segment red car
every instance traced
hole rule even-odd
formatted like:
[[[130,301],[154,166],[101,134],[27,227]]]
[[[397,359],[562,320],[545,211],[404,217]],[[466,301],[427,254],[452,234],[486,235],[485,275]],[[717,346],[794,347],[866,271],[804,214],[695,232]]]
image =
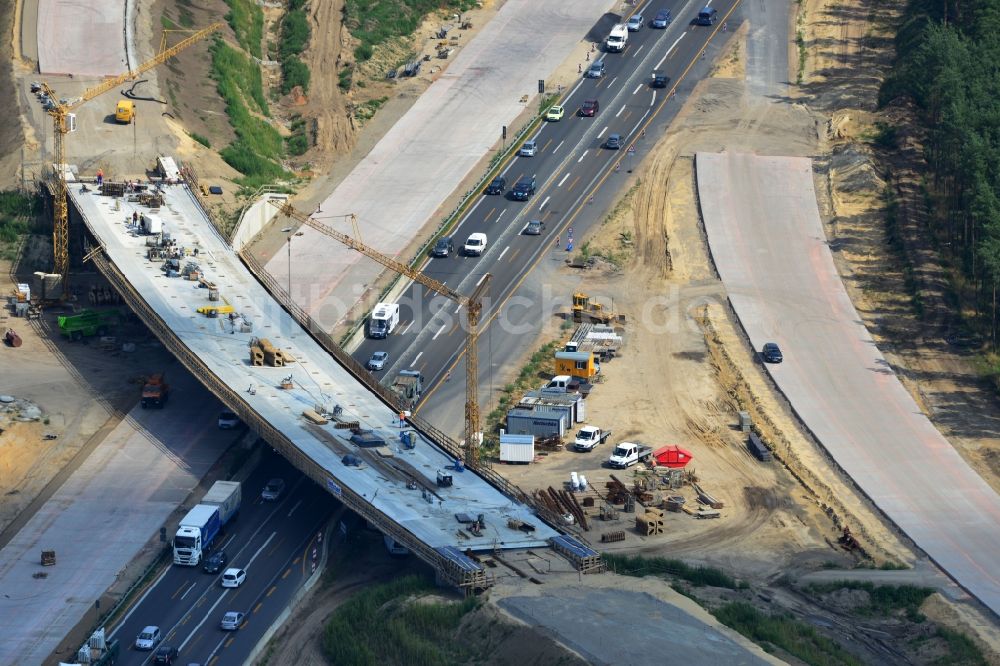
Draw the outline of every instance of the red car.
[[[580,115],[586,117],[595,117],[599,109],[599,101],[595,99],[593,100],[588,100],[584,101],[580,109]]]

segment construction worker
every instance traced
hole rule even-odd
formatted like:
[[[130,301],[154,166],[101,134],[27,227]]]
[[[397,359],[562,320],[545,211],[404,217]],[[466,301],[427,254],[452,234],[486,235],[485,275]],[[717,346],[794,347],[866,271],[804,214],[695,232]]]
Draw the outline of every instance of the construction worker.
[[[97,172],[97,184],[99,187],[103,185],[103,180],[104,176],[103,169],[99,168]]]

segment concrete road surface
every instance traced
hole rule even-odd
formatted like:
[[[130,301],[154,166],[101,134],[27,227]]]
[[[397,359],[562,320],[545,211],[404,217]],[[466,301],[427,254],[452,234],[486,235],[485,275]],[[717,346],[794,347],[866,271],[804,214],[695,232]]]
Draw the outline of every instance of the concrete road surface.
[[[98,77],[121,74],[128,69],[126,61],[126,28],[127,4],[126,0],[37,0],[37,50],[39,62],[39,69],[42,74],[71,74],[86,77]]]
[[[41,664],[168,519],[233,439],[233,431],[218,431],[216,422],[221,405],[188,374],[177,371],[167,375],[173,387],[169,403],[163,410],[144,410],[137,406],[0,552],[0,656],[0,664]],[[43,549],[56,550],[57,565],[41,568],[39,555]],[[72,660],[76,653],[58,655],[64,660]]]
[[[882,511],[959,584],[993,610],[1000,613],[1000,570],[995,566],[1000,547],[1000,497],[972,470],[923,414],[880,353],[849,298],[834,265],[818,213],[810,159],[730,154],[697,154],[698,194],[713,258],[735,310],[755,349],[772,340],[784,351],[784,362],[766,367],[796,413],[837,462]]]
[[[356,213],[364,242],[391,256],[399,255],[479,161],[499,141],[502,126],[512,123],[527,107],[518,100],[525,95],[536,105],[537,79],[545,79],[586,35],[604,11],[618,4],[607,0],[576,0],[572,2],[539,2],[535,0],[509,0],[418,100],[322,204],[316,218],[352,235],[353,231],[342,215]],[[382,268],[313,229],[302,227],[303,236],[292,241],[293,297],[324,327],[331,328],[364,293]],[[290,269],[286,252],[277,252],[266,268],[283,285]]]

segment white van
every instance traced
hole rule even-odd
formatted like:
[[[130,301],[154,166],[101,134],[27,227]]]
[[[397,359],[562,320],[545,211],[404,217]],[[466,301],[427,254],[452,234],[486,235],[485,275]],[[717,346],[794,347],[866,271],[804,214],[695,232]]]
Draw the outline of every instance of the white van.
[[[627,44],[628,34],[627,26],[623,24],[616,24],[611,30],[609,35],[606,40],[606,50],[610,52],[622,52],[625,48]]]

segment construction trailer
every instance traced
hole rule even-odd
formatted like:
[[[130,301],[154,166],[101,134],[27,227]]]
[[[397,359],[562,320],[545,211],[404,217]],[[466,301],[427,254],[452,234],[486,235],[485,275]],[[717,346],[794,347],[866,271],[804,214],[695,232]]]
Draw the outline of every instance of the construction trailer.
[[[555,352],[555,372],[559,375],[568,375],[572,377],[588,381],[600,373],[600,365],[594,352],[588,351],[576,351],[574,348]]]
[[[507,433],[519,435],[531,435],[538,439],[545,439],[553,437],[564,437],[571,423],[567,410],[544,406],[530,407],[524,407],[518,406],[508,411],[506,422]]]
[[[501,429],[499,440],[500,448],[500,461],[506,463],[531,463],[534,459],[534,451],[535,439],[534,435],[528,434],[511,434]]]
[[[553,393],[546,390],[527,391],[516,406],[529,408],[542,407],[549,407],[563,411],[567,417],[567,426],[571,427],[573,423],[583,423],[586,418],[586,404],[584,396],[579,393]]]

